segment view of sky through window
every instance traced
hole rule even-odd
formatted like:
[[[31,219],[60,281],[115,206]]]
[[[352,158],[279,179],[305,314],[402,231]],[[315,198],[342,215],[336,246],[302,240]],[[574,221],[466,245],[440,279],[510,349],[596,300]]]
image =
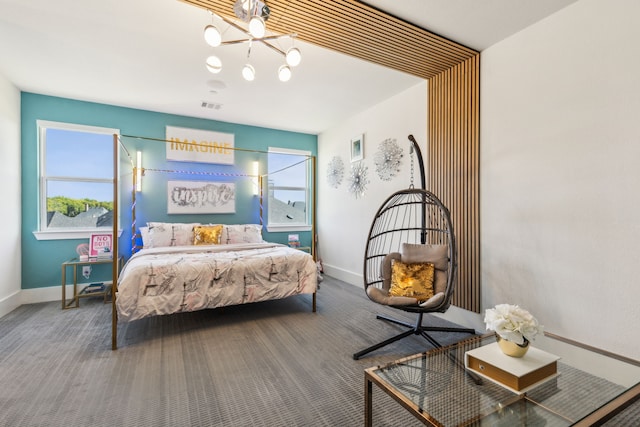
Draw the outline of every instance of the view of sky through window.
[[[268,178],[269,182],[274,188],[274,197],[279,200],[286,202],[305,202],[306,192],[306,177],[308,166],[308,157],[303,155],[296,155],[273,152],[270,152],[268,160],[269,174]],[[290,189],[281,189],[284,187],[294,187],[301,188],[296,190]]]
[[[113,139],[112,135],[47,128],[46,145],[45,175],[50,178],[66,178],[63,180],[49,179],[47,185],[47,197],[63,196],[78,199],[88,198],[100,201],[113,201],[113,184],[105,183],[73,181],[65,180],[69,178],[88,179],[111,179],[113,174]]]

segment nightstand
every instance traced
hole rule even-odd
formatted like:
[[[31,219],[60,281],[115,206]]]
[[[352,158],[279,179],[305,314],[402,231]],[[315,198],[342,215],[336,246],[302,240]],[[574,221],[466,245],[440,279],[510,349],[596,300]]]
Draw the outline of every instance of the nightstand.
[[[102,297],[105,303],[109,302],[108,298],[111,294],[112,284],[104,284],[104,289],[90,290],[89,285],[85,286],[78,292],[78,269],[87,266],[91,266],[103,264],[113,264],[114,260],[110,259],[96,259],[94,258],[87,260],[80,261],[77,257],[70,260],[63,262],[61,266],[62,270],[62,309],[78,308],[80,299],[84,297]],[[72,269],[73,285],[73,297],[68,302],[66,298],[67,271],[70,267]],[[120,270],[123,264],[124,258],[119,256],[118,261],[118,270]]]

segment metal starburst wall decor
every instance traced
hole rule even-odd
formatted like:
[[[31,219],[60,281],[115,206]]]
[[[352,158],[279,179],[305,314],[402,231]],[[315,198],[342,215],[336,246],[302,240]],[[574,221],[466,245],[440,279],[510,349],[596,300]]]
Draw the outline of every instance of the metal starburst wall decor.
[[[327,172],[327,181],[330,187],[337,188],[342,182],[344,175],[344,164],[341,158],[335,155],[330,161],[328,165]]]
[[[384,181],[390,181],[400,170],[400,163],[403,156],[403,149],[397,144],[396,139],[391,139],[389,138],[380,143],[377,151],[374,156],[374,162],[376,167],[376,171],[380,179]]]
[[[362,197],[364,194],[369,181],[367,177],[368,166],[367,168],[362,161],[358,161],[360,162],[353,163],[351,167],[351,172],[349,182],[349,191],[357,198]]]

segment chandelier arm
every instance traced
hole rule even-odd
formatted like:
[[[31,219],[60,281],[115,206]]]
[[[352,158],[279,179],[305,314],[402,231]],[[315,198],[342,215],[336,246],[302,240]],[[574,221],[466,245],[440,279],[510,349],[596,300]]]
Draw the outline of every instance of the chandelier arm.
[[[212,14],[220,19],[229,25],[241,31],[245,34],[250,37],[250,39],[244,40],[239,40],[224,42],[221,43],[221,45],[234,44],[245,42],[254,41],[261,42],[275,51],[285,56],[287,53],[267,42],[267,40],[271,40],[285,37],[289,37],[293,38],[297,37],[297,33],[292,33],[288,34],[272,36],[267,36],[260,38],[253,38],[248,31],[241,26],[237,24],[231,20],[214,12],[211,12]]]
[[[241,26],[237,24],[233,21],[223,16],[213,13],[214,15],[215,16],[219,18],[226,23],[231,26],[241,31],[246,34],[249,34],[247,30],[246,30]]]
[[[280,35],[266,36],[262,38],[254,38],[244,39],[232,40],[221,42],[220,46],[221,45],[230,45],[235,44],[246,43],[252,41],[258,42],[262,42],[266,40],[273,40],[281,38],[289,37],[293,37],[295,35],[289,34],[285,35]],[[279,52],[283,53],[282,51]]]
[[[278,53],[286,57],[286,52],[283,51],[277,47],[265,40],[267,38],[264,38],[260,39],[254,39],[254,41],[258,41],[263,43],[266,46],[272,49]]]

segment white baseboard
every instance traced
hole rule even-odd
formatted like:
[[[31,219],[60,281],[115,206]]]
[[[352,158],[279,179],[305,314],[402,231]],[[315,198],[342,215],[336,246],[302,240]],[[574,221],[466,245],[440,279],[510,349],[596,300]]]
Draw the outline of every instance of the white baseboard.
[[[54,301],[56,300],[61,301],[62,297],[61,285],[45,287],[26,289],[21,290],[21,304],[30,304]],[[67,295],[72,295],[73,291],[73,285],[67,285],[66,290]]]
[[[358,286],[362,286],[363,282],[363,276],[331,265],[323,264],[323,272],[328,275],[337,279],[348,283],[352,285]]]
[[[12,294],[0,300],[0,318],[4,316],[14,310],[22,304],[21,299],[21,292],[23,291],[18,290]]]
[[[53,286],[27,289],[20,290],[0,301],[0,317],[2,317],[24,304],[30,304],[55,301],[62,302],[62,291],[60,285]],[[73,294],[73,285],[67,285],[65,290],[67,299],[69,299]],[[77,283],[78,290],[92,282],[85,283]],[[105,281],[104,284],[111,284],[111,281]]]

